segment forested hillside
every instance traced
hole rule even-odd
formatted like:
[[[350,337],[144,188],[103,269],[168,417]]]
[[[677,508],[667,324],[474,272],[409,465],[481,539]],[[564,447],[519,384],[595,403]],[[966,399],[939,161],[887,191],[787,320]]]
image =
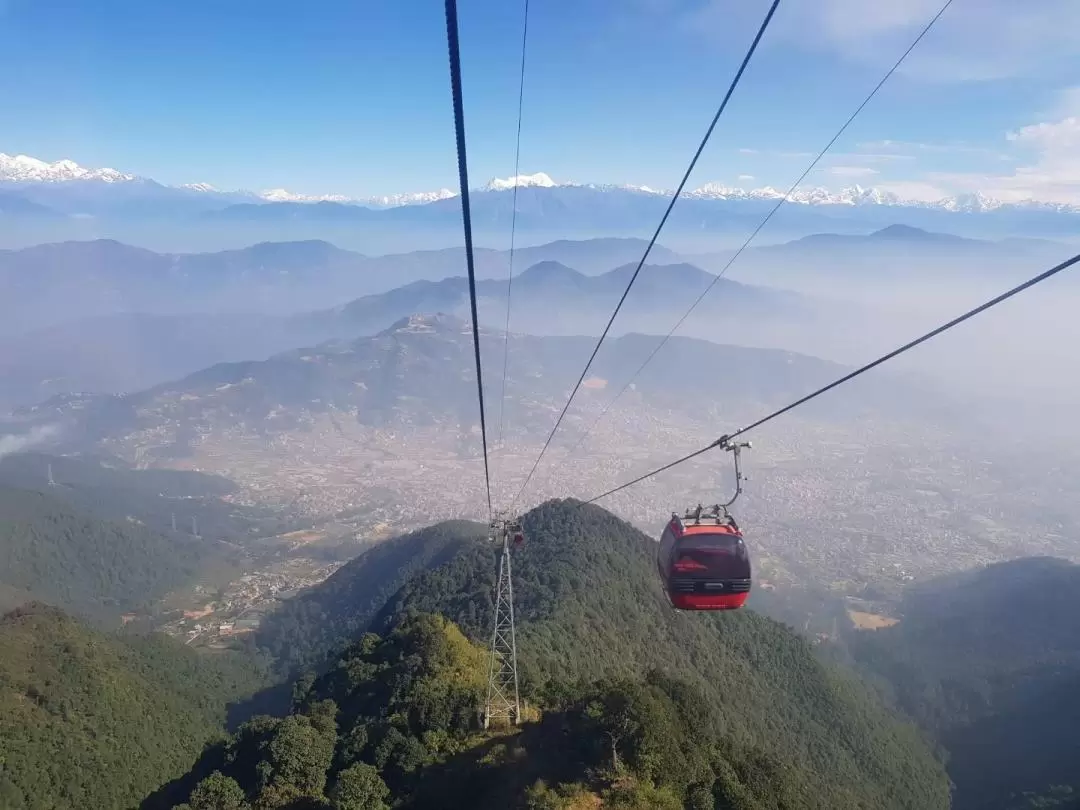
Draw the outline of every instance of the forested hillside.
[[[675,679],[705,738],[791,769],[801,792],[786,804],[760,806],[933,808],[948,806],[945,774],[916,730],[890,716],[859,681],[817,660],[808,645],[789,630],[750,611],[724,616],[688,615],[670,610],[655,579],[652,540],[602,509],[565,501],[548,503],[524,516],[527,541],[515,558],[515,600],[523,691],[546,713],[606,700],[610,689],[629,689],[650,702]],[[345,634],[337,644],[360,640],[366,628],[387,634],[413,613],[437,613],[454,620],[468,636],[483,641],[489,632],[496,549],[476,539],[484,528],[473,524],[443,524],[385,544],[379,557],[362,556],[266,626],[264,641],[282,648],[297,644],[296,662],[315,662],[335,644],[326,627]],[[380,589],[393,593],[381,609],[374,608],[373,591]],[[455,779],[469,781],[475,766],[462,762]],[[674,780],[674,795],[686,799],[689,782]],[[411,561],[408,572],[393,568],[393,560]],[[346,651],[343,666],[348,671],[354,651]],[[687,721],[668,718],[676,728]]]
[[[346,565],[319,586],[289,601],[267,619],[259,635],[259,642],[280,664],[285,674],[296,667],[319,666],[327,656],[367,629],[375,617],[411,575],[448,563],[467,548],[478,547],[487,534],[486,526],[465,521],[451,521],[434,525],[378,545]]]
[[[35,598],[91,617],[117,616],[120,612],[144,609],[173,588],[189,581],[196,573],[203,552],[196,544],[182,537],[168,538],[132,521],[119,522],[101,519],[98,515],[69,505],[51,494],[0,486],[0,584],[7,586],[7,602]]]
[[[910,589],[902,602],[899,625],[870,633],[858,633],[848,640],[849,653],[894,696],[897,704],[935,736],[949,752],[949,774],[956,784],[956,810],[1011,810],[1015,808],[1072,807],[1080,803],[1080,694],[1080,625],[1074,620],[1080,609],[1080,566],[1051,558],[1028,558],[936,580]]]
[[[124,522],[129,517],[137,519],[150,529],[163,533],[171,532],[173,517],[181,534],[190,533],[192,517],[197,520],[199,535],[212,542],[217,539],[232,540],[251,533],[268,535],[296,528],[266,507],[229,502],[224,497],[236,491],[237,485],[225,477],[186,470],[158,469],[136,469],[119,458],[105,453],[66,455],[61,456],[30,452],[20,452],[0,458],[0,486],[42,492],[76,510],[90,512],[104,519]],[[51,469],[56,485],[51,487],[47,480]]]
[[[54,608],[35,603],[0,617],[0,806],[7,810],[58,810],[62,808],[130,808],[155,787],[188,769],[208,741],[223,733],[226,704],[252,693],[263,684],[263,676],[253,660],[233,654],[203,656],[163,636],[118,638],[98,633]]]
[[[285,718],[258,717],[243,726],[227,743],[210,748],[188,778],[144,803],[144,810],[167,806],[176,798],[188,798],[183,810],[313,808],[384,810],[389,807],[436,810],[451,807],[551,810],[596,807],[647,810],[883,807],[946,808],[948,788],[930,761],[893,752],[892,775],[870,768],[858,775],[833,771],[825,760],[815,772],[805,760],[795,761],[732,733],[711,700],[679,676],[658,672],[588,681],[550,680],[546,689],[533,692],[522,727],[481,731],[477,722],[484,695],[487,659],[484,647],[465,638],[456,625],[440,616],[411,612],[383,637],[367,633],[350,646],[321,678],[299,680],[294,689],[294,712]],[[837,734],[848,733],[841,716]]]

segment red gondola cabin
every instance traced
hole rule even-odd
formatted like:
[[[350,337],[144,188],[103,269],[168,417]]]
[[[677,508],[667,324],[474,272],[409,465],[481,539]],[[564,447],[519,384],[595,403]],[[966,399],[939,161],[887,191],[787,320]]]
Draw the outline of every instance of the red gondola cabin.
[[[724,610],[741,608],[747,600],[751,587],[751,564],[742,533],[732,517],[718,508],[704,515],[699,507],[680,519],[675,513],[665,528],[659,545],[657,562],[660,575],[673,607],[682,610]]]

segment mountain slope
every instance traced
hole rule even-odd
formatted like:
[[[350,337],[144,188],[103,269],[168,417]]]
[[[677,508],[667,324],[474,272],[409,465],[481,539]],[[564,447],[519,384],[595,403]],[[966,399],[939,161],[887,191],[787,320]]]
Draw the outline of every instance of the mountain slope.
[[[433,492],[445,517],[473,516],[481,505],[483,478],[471,472],[479,457],[474,358],[469,325],[449,316],[409,316],[376,336],[291,351],[263,361],[216,365],[180,380],[124,397],[62,396],[16,412],[7,430],[16,435],[49,428],[58,432],[47,452],[109,453],[132,465],[193,468],[227,477],[241,486],[236,499],[283,510],[293,517],[324,518],[348,514],[362,532],[389,517],[408,529],[429,522]],[[641,464],[670,461],[672,443],[690,449],[722,424],[747,421],[799,397],[845,372],[842,366],[797,353],[714,344],[676,336],[637,378],[593,434],[592,456],[599,455],[598,441],[633,444]],[[593,337],[504,336],[481,329],[481,351],[488,363],[508,349],[503,452],[524,458],[536,452],[595,345]],[[823,398],[800,409],[800,417],[833,427],[864,419],[955,425],[959,408],[931,388],[882,374],[846,388],[843,397]],[[659,337],[626,334],[605,342],[552,448],[566,455],[656,347]],[[593,459],[578,456],[562,485],[583,493],[594,488]],[[508,466],[495,485],[508,491],[523,485],[527,465]],[[485,374],[487,402],[502,402],[502,381],[498,374]]]
[[[328,413],[366,427],[381,428],[394,425],[420,430],[439,426],[469,429],[475,421],[475,381],[470,326],[459,318],[438,314],[407,316],[371,338],[329,342],[276,355],[264,361],[218,364],[182,379],[123,397],[58,397],[17,413],[21,424],[42,423],[62,424],[66,436],[114,443],[153,431],[153,443],[141,451],[143,458],[181,454],[212,439],[216,431],[229,426],[260,438],[305,429]],[[665,348],[664,362],[651,364],[635,381],[635,395],[649,405],[702,415],[717,401],[731,408],[782,402],[840,374],[844,366],[786,351],[718,345],[690,338],[673,337]],[[595,343],[592,337],[541,337],[513,334],[509,338],[508,419],[516,435],[532,435],[548,428],[551,404],[563,397]],[[598,355],[591,374],[612,388],[630,378],[659,340],[655,337],[633,334],[608,341]],[[858,388],[826,410],[845,415],[867,408],[935,408],[916,389],[886,380]],[[481,349],[485,356],[499,356],[505,347],[502,335],[481,329]],[[695,379],[695,396],[689,399],[682,392],[686,379]],[[439,435],[458,448],[463,438],[453,431]],[[489,376],[490,396],[498,398],[497,381]],[[723,375],[701,374],[706,368],[723,368]],[[805,413],[822,412],[811,405]]]
[[[238,807],[247,801],[263,810],[315,806],[384,810],[388,805],[415,810],[455,807],[543,810],[601,807],[649,810],[734,807],[747,810],[877,806],[870,795],[876,777],[865,775],[852,784],[837,784],[831,773],[813,772],[732,738],[705,704],[702,693],[683,680],[654,670],[643,678],[628,676],[583,683],[561,682],[556,690],[527,698],[522,726],[480,729],[476,719],[483,705],[487,664],[485,647],[465,638],[458,627],[441,616],[412,612],[381,637],[368,633],[344,651],[322,678],[305,677],[293,685],[293,711],[285,718],[259,717],[241,727],[226,744],[208,748],[191,773],[144,801],[143,810],[156,810],[188,797],[192,808]],[[934,799],[917,806],[901,797],[896,806],[943,807]]]
[[[440,279],[465,273],[464,252],[459,248],[373,256],[341,249],[321,239],[260,242],[244,248],[205,253],[154,252],[109,238],[35,245],[17,250],[0,250],[0,284],[6,292],[0,307],[4,320],[2,331],[9,334],[52,326],[71,320],[124,313],[145,315],[210,314],[284,314],[337,305],[358,296],[390,290],[415,281]],[[637,258],[645,246],[637,239],[597,239],[557,242],[523,248],[515,257],[515,270],[543,261],[560,260],[589,273],[601,272]],[[510,257],[505,250],[479,249],[476,268],[480,278],[506,279]],[[36,205],[0,192],[0,216]],[[654,261],[679,261],[672,252],[659,245],[654,251]],[[306,212],[317,206],[292,203]]]
[[[205,554],[197,544],[183,539],[169,539],[138,524],[109,522],[90,512],[72,507],[61,500],[40,492],[0,487],[0,582],[51,603],[87,615],[99,617],[148,608],[148,604],[194,576]]]
[[[949,752],[949,772],[956,785],[956,810],[1007,810],[1020,804],[1020,793],[1044,793],[1057,784],[1080,790],[1076,763],[1080,750],[1075,731],[1080,719],[1080,629],[1070,618],[1079,610],[1080,566],[1052,558],[1030,558],[999,564],[922,584],[909,590],[900,606],[901,623],[893,627],[849,637],[847,644],[854,659],[886,685],[900,707],[921,723]]]
[[[287,674],[292,668],[319,667],[341,644],[343,639],[352,638],[367,628],[393,595],[416,573],[445,564],[486,536],[484,527],[464,520],[435,525],[375,546],[347,566],[354,572],[346,576],[334,575],[319,586],[290,600],[269,617],[259,635],[259,644],[266,648]]]
[[[222,732],[226,703],[251,693],[260,686],[261,677],[251,663],[231,655],[202,657],[165,637],[137,638],[122,640],[94,632],[56,610],[36,605],[0,617],[0,806],[14,810],[50,810],[63,807],[123,808],[133,806],[144,794],[188,768],[208,740]]]
[[[601,509],[569,501],[547,503],[523,517],[527,541],[515,560],[515,612],[518,619],[518,648],[524,688],[535,695],[558,693],[563,684],[612,676],[641,678],[654,669],[676,676],[700,692],[715,731],[739,746],[755,746],[814,776],[807,791],[827,804],[829,796],[839,806],[856,806],[858,795],[872,807],[944,807],[948,790],[939,769],[913,729],[893,721],[854,679],[815,660],[809,647],[790,631],[749,611],[729,617],[676,614],[666,604],[655,575],[652,540]],[[488,636],[496,555],[493,547],[464,535],[461,552],[446,562],[431,561],[422,573],[411,575],[370,626],[378,631],[413,611],[441,613],[459,624],[469,636],[482,640]],[[364,555],[269,620],[260,638],[269,645],[287,638],[300,645],[299,660],[317,661],[327,642],[316,626],[327,625],[347,632],[339,644],[359,637],[371,613],[370,592],[388,579],[382,561]],[[450,528],[436,525],[434,537],[422,532],[391,542],[394,556],[426,548]]]

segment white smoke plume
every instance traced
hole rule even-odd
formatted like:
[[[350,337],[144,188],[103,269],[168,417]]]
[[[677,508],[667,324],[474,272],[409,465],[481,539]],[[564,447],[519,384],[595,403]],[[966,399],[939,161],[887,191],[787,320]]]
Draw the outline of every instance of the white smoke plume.
[[[0,436],[0,459],[11,454],[23,451],[48,440],[58,435],[60,431],[57,425],[35,426],[26,434],[9,434]]]

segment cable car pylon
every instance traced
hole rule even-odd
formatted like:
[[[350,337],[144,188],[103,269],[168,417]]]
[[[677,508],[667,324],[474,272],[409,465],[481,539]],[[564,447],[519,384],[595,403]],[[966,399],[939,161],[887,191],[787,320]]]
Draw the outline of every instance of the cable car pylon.
[[[511,566],[511,545],[518,546],[523,542],[524,537],[519,520],[497,516],[490,523],[490,540],[502,543],[496,591],[493,633],[491,647],[487,696],[484,715],[484,728],[488,729],[493,721],[504,720],[515,726],[520,720],[520,702],[519,698]]]

